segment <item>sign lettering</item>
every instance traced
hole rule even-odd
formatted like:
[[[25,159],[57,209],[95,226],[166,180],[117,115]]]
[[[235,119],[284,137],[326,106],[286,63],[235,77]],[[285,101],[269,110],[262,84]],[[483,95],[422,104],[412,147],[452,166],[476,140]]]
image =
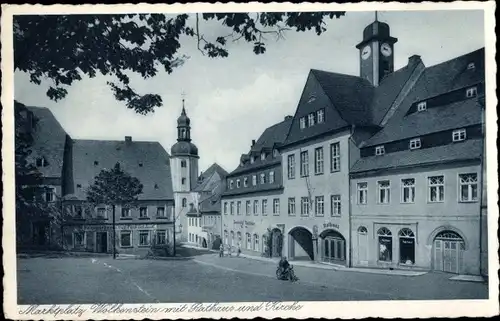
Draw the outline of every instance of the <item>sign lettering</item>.
[[[323,226],[325,228],[334,228],[339,229],[339,225],[334,223],[328,222],[329,223],[324,223]]]

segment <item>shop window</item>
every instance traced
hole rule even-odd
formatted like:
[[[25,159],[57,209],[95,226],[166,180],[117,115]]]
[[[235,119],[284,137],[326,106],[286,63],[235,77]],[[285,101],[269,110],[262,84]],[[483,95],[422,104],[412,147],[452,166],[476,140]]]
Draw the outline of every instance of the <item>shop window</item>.
[[[120,247],[132,247],[132,232],[130,231],[121,231],[120,234]]]
[[[406,264],[410,265],[415,263],[415,236],[412,230],[408,228],[404,228],[400,230],[399,235],[400,264]]]
[[[377,236],[378,234],[379,256],[379,261],[390,262],[392,261],[392,234],[390,230],[384,227],[383,227],[378,230]]]

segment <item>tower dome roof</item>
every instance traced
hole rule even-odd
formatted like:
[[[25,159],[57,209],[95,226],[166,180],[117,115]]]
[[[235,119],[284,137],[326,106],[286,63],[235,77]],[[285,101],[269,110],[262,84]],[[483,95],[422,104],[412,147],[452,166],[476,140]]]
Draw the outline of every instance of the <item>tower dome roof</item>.
[[[387,38],[391,37],[390,36],[390,28],[388,24],[383,22],[377,21],[375,21],[369,25],[364,29],[363,34],[363,38],[365,41],[370,39],[374,37]]]
[[[187,115],[184,106],[183,106],[181,114],[178,118],[177,121],[178,127],[190,126],[190,119]]]
[[[188,141],[178,141],[172,146],[171,151],[171,155],[174,156],[198,156],[198,148],[192,143]]]

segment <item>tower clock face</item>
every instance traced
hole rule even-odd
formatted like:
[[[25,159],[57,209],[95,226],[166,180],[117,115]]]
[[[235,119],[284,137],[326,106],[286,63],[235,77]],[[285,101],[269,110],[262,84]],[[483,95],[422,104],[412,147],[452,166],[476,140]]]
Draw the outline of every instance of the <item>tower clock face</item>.
[[[392,53],[392,49],[390,45],[386,43],[383,43],[381,47],[381,53],[385,56],[387,57],[391,55]]]
[[[371,48],[368,44],[368,46],[366,46],[362,49],[361,54],[361,58],[364,60],[368,59],[370,57],[371,53]]]

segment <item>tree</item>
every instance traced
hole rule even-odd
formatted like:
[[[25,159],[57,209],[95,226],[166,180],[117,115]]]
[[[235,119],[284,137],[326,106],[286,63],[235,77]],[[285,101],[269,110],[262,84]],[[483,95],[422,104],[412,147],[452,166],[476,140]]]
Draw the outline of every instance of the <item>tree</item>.
[[[116,205],[125,206],[134,206],[138,199],[138,195],[142,194],[143,186],[137,178],[133,177],[121,169],[119,163],[116,163],[112,169],[103,169],[95,178],[95,182],[87,189],[87,199],[91,204],[98,205],[105,205],[112,206],[113,232],[113,258],[116,258],[116,250],[115,215]]]
[[[229,56],[228,43],[237,41],[241,39],[253,45],[253,53],[258,54],[265,54],[267,36],[273,36],[277,39],[283,39],[286,31],[293,30],[300,32],[313,29],[318,36],[327,30],[325,20],[342,17],[346,12],[282,12],[248,13],[206,13],[190,15],[182,14],[171,16],[160,14],[90,15],[18,15],[14,16],[14,70],[26,72],[30,75],[30,81],[40,85],[43,78],[53,82],[46,94],[56,102],[67,95],[67,87],[82,79],[82,74],[93,78],[97,73],[114,76],[116,80],[108,83],[116,99],[125,103],[127,107],[141,114],[148,114],[163,103],[159,94],[140,94],[131,87],[129,73],[138,73],[145,79],[154,77],[162,66],[169,75],[177,67],[181,66],[189,57],[180,53],[180,38],[184,36],[193,38],[197,43],[198,50],[210,58],[223,58]],[[228,33],[209,37],[202,33],[202,21],[214,21],[228,29]]]

